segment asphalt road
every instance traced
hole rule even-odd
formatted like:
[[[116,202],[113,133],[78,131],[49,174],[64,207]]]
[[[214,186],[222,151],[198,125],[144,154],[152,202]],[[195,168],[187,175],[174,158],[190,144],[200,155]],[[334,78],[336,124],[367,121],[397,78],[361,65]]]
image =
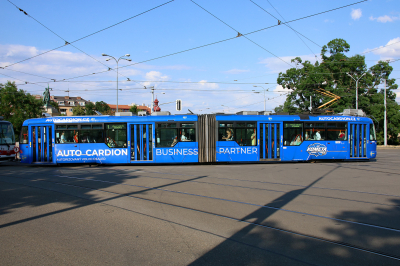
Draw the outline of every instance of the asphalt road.
[[[400,149],[378,150],[378,160],[367,162],[246,164],[233,165],[133,166],[91,166],[86,165],[53,167],[21,165],[17,163],[0,164],[0,265],[7,265],[364,265],[400,265]]]

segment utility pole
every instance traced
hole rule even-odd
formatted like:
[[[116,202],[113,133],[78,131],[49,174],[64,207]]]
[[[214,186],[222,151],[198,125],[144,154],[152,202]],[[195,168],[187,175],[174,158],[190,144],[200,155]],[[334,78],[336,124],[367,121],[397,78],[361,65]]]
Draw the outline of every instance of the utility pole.
[[[152,97],[151,108],[151,112],[155,111],[153,110],[154,108],[154,90],[155,90],[154,86],[148,88],[151,89]],[[146,88],[148,87],[144,86],[145,89],[148,89]]]
[[[384,79],[384,146],[387,146],[387,111],[386,94],[386,79]]]

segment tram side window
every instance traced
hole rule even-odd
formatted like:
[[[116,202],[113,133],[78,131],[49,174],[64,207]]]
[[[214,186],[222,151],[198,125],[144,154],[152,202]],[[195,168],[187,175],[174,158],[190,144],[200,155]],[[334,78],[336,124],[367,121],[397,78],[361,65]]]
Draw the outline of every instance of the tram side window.
[[[177,124],[175,123],[163,123],[161,124],[157,124],[156,127],[156,147],[171,147],[175,146],[178,142],[178,137],[179,139]]]
[[[226,123],[222,122],[220,124],[219,122],[218,135],[218,141],[234,141],[235,139],[233,127],[234,126],[233,122]]]
[[[241,121],[239,122],[219,122],[218,135],[218,141],[235,141],[241,146],[257,146],[256,122],[247,122]]]
[[[326,126],[326,140],[347,140],[347,123],[327,123]]]
[[[305,123],[304,126],[305,133],[304,138],[306,140],[325,140],[326,138],[326,133],[325,124],[323,123]]]
[[[370,141],[375,141],[376,139],[376,134],[374,124],[370,124]]]
[[[80,139],[80,143],[103,143],[104,141],[104,133],[102,124],[87,124],[85,125],[81,125],[81,129],[80,133],[81,137]]]
[[[79,143],[79,138],[80,138],[78,129],[78,125],[57,125],[56,128],[56,143]]]
[[[21,130],[20,137],[20,143],[25,144],[27,144],[29,141],[28,132],[28,128],[27,126],[23,126]]]
[[[179,131],[180,135],[180,141],[187,142],[195,142],[196,140],[196,133],[194,123],[183,123],[179,125],[181,126],[180,127]]]
[[[105,137],[106,135],[105,142],[109,148],[126,148],[127,138],[127,125],[122,123],[114,124],[105,124]]]
[[[179,142],[196,142],[196,131],[194,123],[156,123],[156,147],[173,147]]]
[[[257,144],[256,129],[256,124],[254,123],[245,123],[247,124],[241,123],[237,123],[236,126],[235,130],[236,142],[241,146],[256,146]]]
[[[284,128],[283,132],[284,136],[283,135],[284,146],[296,146],[300,145],[303,141],[303,123],[284,123]]]

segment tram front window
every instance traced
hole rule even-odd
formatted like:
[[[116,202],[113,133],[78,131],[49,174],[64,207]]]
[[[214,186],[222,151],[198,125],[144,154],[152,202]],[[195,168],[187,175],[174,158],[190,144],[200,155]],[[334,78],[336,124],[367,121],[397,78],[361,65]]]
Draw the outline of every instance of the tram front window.
[[[0,123],[0,144],[6,144],[10,145],[15,144],[15,138],[13,129],[12,124],[8,123]]]
[[[374,124],[370,124],[370,141],[375,141],[376,139],[376,134]]]

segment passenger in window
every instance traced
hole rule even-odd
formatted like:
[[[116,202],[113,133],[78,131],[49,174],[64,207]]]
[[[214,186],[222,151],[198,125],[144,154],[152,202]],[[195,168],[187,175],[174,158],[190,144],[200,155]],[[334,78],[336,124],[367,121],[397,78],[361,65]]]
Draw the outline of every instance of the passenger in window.
[[[78,131],[76,131],[73,138],[75,143],[78,143]]]
[[[171,147],[173,147],[177,144],[178,140],[177,136],[176,135],[173,139],[173,141],[171,145]]]
[[[298,135],[293,138],[291,143],[290,144],[290,145],[297,146],[301,144],[302,142],[302,137],[299,135]]]
[[[60,143],[66,143],[65,132],[62,132],[61,134]]]
[[[223,135],[222,139],[225,139],[227,141],[232,141],[234,140],[233,131],[232,129],[227,129],[226,134],[227,132],[227,136],[225,138]]]
[[[186,137],[186,135],[185,131],[183,131],[181,137],[181,141],[192,141]]]
[[[108,138],[107,146],[111,148],[114,148],[116,146],[114,141],[110,138]]]
[[[344,139],[345,137],[344,131],[343,133],[341,130],[338,136],[339,139]]]
[[[256,129],[254,129],[254,132],[251,136],[252,146],[256,146]]]
[[[318,130],[315,134],[314,139],[317,140],[321,140],[320,130],[319,132]]]

